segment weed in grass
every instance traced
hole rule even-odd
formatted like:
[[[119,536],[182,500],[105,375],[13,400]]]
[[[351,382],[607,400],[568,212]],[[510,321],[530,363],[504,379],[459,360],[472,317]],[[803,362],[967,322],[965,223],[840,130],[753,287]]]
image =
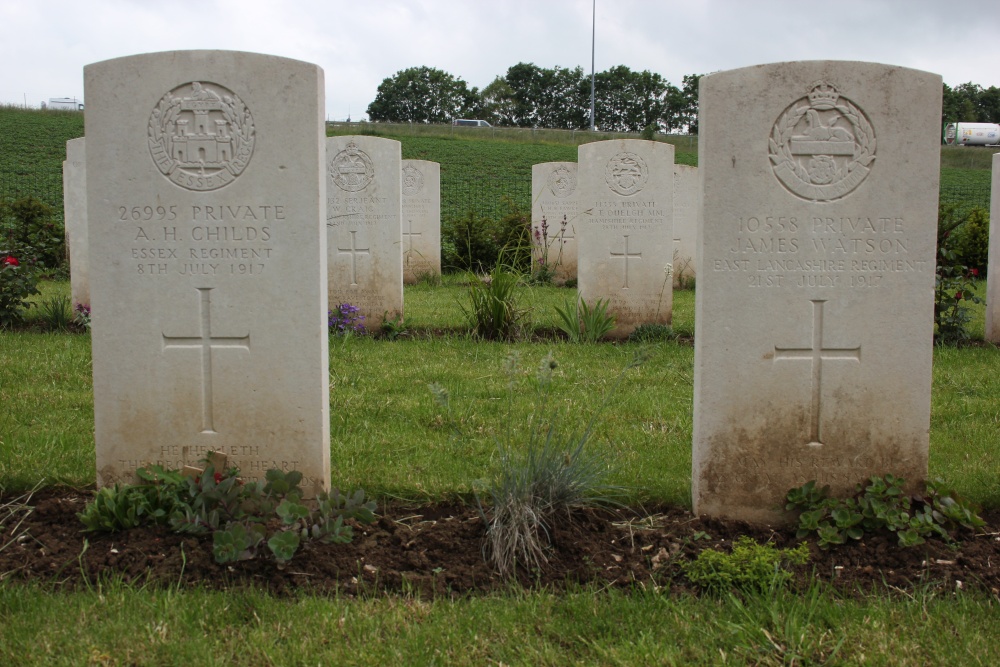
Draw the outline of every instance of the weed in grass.
[[[522,280],[521,274],[511,266],[499,262],[489,275],[482,278],[469,271],[468,304],[460,304],[475,336],[491,340],[511,340],[516,338],[519,334],[528,310],[520,305],[520,284]]]
[[[528,419],[526,442],[516,441],[511,429],[512,415],[508,414],[506,441],[498,443],[499,471],[486,489],[492,504],[489,518],[482,512],[487,528],[487,557],[502,576],[512,577],[519,565],[527,571],[540,570],[547,561],[546,554],[553,522],[562,517],[568,520],[572,509],[614,505],[624,490],[606,483],[610,473],[610,462],[587,449],[597,420],[629,370],[644,362],[644,356],[640,354],[622,371],[582,431],[564,429],[558,411],[551,411],[552,374],[558,365],[551,353],[542,359],[536,373],[536,399]],[[508,360],[510,406],[516,389],[517,357],[512,355]]]
[[[380,328],[380,332],[383,337],[389,340],[396,340],[402,337],[409,335],[412,324],[411,320],[403,315],[395,319],[389,318],[388,312],[384,312]]]
[[[74,320],[74,316],[71,307],[71,299],[63,294],[43,299],[39,307],[39,314],[48,329],[54,331],[66,331]]]
[[[74,313],[73,322],[78,325],[88,330],[91,330],[91,309],[89,305],[77,303],[74,308]]]
[[[628,337],[629,342],[650,343],[672,341],[676,341],[679,335],[671,326],[652,323],[640,324]]]
[[[792,577],[792,572],[786,568],[790,565],[803,565],[809,560],[808,546],[804,543],[793,549],[777,549],[769,543],[759,544],[749,537],[743,536],[735,541],[731,552],[727,553],[711,549],[702,550],[695,560],[685,563],[682,567],[687,578],[707,591],[717,594],[725,594],[735,589],[742,592],[763,592],[785,586]]]
[[[571,342],[597,342],[614,328],[616,321],[616,314],[606,312],[610,302],[598,299],[592,308],[583,299],[567,299],[561,309],[558,305],[554,307],[559,317],[557,325],[567,336]]]

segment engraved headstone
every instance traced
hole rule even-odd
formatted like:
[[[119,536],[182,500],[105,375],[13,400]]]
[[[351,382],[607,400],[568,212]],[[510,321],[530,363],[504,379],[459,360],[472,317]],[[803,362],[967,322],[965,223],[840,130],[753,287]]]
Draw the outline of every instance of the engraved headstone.
[[[1000,345],[1000,153],[993,154],[992,171],[991,206],[987,274],[986,310],[985,321],[985,340]]]
[[[65,231],[70,260],[71,286],[71,299],[74,307],[80,305],[90,308],[90,294],[88,276],[89,265],[87,239],[86,157],[84,137],[67,141],[67,157],[63,164],[63,190]]]
[[[90,265],[101,268],[90,273],[96,446],[98,485],[133,480],[136,468],[153,463],[177,469],[196,465],[211,451],[222,452],[247,480],[261,479],[269,467],[302,471],[307,494],[329,488],[329,405],[326,261],[323,71],[315,65],[267,55],[221,51],[178,51],[137,55],[86,66],[86,162]]]
[[[368,136],[339,136],[326,138],[328,243],[329,309],[336,310],[339,305],[347,303],[358,308],[368,324],[379,323],[384,316],[392,321],[403,315],[403,265],[401,211],[401,146],[398,141]]]
[[[674,210],[673,227],[674,231],[673,262],[673,277],[675,286],[687,284],[697,276],[695,259],[696,241],[700,210],[700,193],[697,168],[689,165],[674,165]]]
[[[533,261],[536,269],[545,264],[552,273],[552,280],[559,285],[577,278],[577,252],[576,229],[579,224],[577,190],[578,165],[573,162],[551,162],[532,165],[532,237]]]
[[[904,477],[913,488],[926,477],[930,407],[934,272],[939,164],[938,136],[942,83],[938,75],[891,66],[857,62],[815,61],[763,65],[705,76],[700,83],[699,164],[703,179],[703,217],[697,289],[694,386],[693,505],[697,513],[755,521],[785,521],[784,500],[789,489],[814,479],[837,494],[847,494],[870,475],[890,473]]]
[[[609,303],[608,312],[616,314],[617,324],[610,337],[625,337],[641,324],[670,324],[672,311],[673,205],[673,146],[662,142],[635,140],[615,140],[583,144],[579,149],[579,224],[576,229],[578,242],[578,285],[580,298],[592,306],[599,298]]]
[[[435,162],[420,160],[402,160],[402,243],[404,278],[405,284],[414,284],[424,277],[441,276],[440,176],[440,165]]]

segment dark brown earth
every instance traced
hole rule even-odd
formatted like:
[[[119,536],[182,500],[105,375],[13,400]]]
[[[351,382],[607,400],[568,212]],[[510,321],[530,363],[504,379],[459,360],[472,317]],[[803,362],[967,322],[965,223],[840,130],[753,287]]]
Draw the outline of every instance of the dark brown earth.
[[[300,591],[345,595],[410,593],[426,596],[463,596],[508,588],[510,584],[497,576],[483,557],[484,525],[475,507],[452,504],[416,507],[395,503],[379,506],[375,524],[356,527],[354,541],[348,545],[308,543],[283,569],[263,553],[255,559],[222,566],[213,561],[211,539],[173,534],[164,527],[143,528],[112,534],[83,533],[77,516],[93,493],[85,490],[47,489],[25,496],[0,498],[0,581],[41,581],[68,588],[80,588],[108,576],[139,584],[198,585],[210,588],[254,587],[285,595]],[[661,587],[676,592],[698,592],[684,577],[680,565],[706,548],[727,550],[735,538],[744,534],[782,548],[797,545],[793,529],[754,528],[742,523],[700,518],[674,506],[606,512],[580,511],[554,528],[547,566],[534,573],[519,572],[519,585],[557,590],[586,583],[616,588]],[[977,589],[1000,596],[1000,511],[986,514],[987,527],[964,534],[952,546],[940,540],[905,549],[889,534],[822,551],[810,540],[811,561],[795,571],[795,584],[804,587],[818,578],[849,594],[861,595],[877,590],[911,591],[918,586]]]

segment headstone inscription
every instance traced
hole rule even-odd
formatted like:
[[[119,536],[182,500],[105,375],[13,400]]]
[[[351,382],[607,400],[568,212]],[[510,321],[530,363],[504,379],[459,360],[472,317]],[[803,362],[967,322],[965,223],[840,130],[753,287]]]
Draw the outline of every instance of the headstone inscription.
[[[86,165],[85,138],[81,137],[67,141],[67,157],[63,164],[63,183],[64,217],[67,246],[69,250],[71,281],[71,299],[74,307],[79,306],[90,307],[90,295],[88,275],[89,265],[87,239]]]
[[[617,322],[609,337],[625,337],[641,324],[670,324],[672,311],[673,203],[673,146],[662,142],[635,140],[612,140],[581,145],[579,149],[579,173],[578,288],[580,298],[593,306],[599,298],[609,303],[608,312],[616,314]]]
[[[577,251],[576,230],[579,212],[577,196],[578,164],[573,162],[551,162],[532,165],[532,239],[534,270],[547,266],[555,283],[560,284],[577,279]]]
[[[222,452],[247,480],[261,479],[270,467],[303,472],[303,489],[311,494],[329,487],[329,405],[326,261],[323,70],[312,64],[260,54],[220,51],[179,51],[128,56],[85,67],[87,197],[91,267],[92,335],[98,485],[133,480],[136,468],[154,463],[177,469],[197,465],[211,451]]]
[[[354,306],[370,325],[381,321],[383,317],[392,320],[401,319],[403,312],[403,264],[401,214],[401,146],[398,141],[368,136],[338,136],[326,138],[327,174],[327,220],[329,251],[329,310],[336,310],[342,303]]]
[[[991,206],[987,271],[986,315],[985,320],[985,339],[995,344],[1000,344],[1000,153],[993,154],[992,169]]]
[[[435,162],[420,160],[402,160],[402,243],[404,280],[405,284],[414,284],[425,276],[432,277],[441,275],[440,175],[440,165]]]
[[[697,274],[695,258],[697,230],[699,225],[700,206],[698,172],[697,167],[674,164],[674,211],[673,226],[674,231],[673,262],[673,273],[674,285],[681,286],[689,283]]]
[[[811,61],[756,66],[705,76],[700,83],[699,164],[703,179],[703,224],[699,234],[700,262],[697,287],[694,388],[693,503],[697,513],[763,522],[788,520],[783,508],[787,491],[812,479],[842,495],[873,474],[895,473],[914,487],[926,477],[930,407],[934,272],[939,161],[937,140],[942,84],[938,75],[892,66],[857,62]]]

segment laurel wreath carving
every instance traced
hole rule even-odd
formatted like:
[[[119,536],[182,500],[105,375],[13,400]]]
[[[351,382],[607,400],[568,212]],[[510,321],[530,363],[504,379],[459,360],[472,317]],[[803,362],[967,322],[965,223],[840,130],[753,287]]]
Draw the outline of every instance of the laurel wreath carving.
[[[841,98],[844,103],[833,107],[838,111],[853,125],[855,138],[855,151],[850,162],[836,172],[833,181],[840,182],[859,166],[867,167],[875,158],[876,141],[873,129],[859,109],[848,100]],[[788,109],[776,122],[769,140],[769,156],[774,166],[784,163],[788,165],[796,176],[806,183],[811,182],[808,173],[793,157],[790,151],[789,142],[794,128],[809,109],[810,105],[806,104]]]

